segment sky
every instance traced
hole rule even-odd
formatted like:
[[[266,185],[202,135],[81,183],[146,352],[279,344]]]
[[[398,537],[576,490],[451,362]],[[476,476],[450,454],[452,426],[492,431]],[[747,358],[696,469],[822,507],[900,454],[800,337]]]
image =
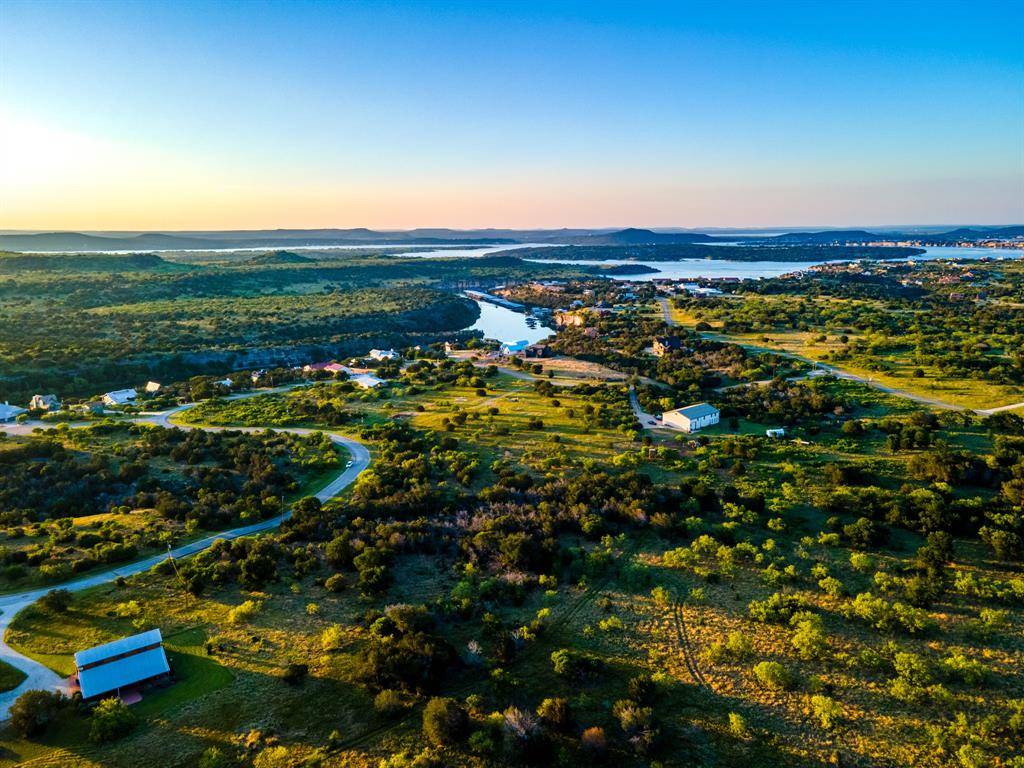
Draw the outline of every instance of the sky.
[[[1024,223],[1024,2],[583,3],[67,2],[0,0],[0,230],[164,230],[353,227],[721,227]]]

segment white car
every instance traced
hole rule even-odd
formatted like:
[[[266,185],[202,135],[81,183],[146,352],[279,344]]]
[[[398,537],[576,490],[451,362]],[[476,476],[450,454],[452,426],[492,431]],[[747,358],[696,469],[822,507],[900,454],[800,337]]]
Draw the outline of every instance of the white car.
[[[346,463],[346,468],[350,468],[353,464],[353,462],[354,461],[350,460]]]

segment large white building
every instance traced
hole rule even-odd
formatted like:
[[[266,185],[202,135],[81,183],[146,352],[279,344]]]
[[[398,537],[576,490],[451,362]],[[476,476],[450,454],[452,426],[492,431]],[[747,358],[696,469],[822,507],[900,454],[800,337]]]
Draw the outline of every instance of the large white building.
[[[401,356],[396,350],[392,349],[383,350],[379,349],[371,349],[369,353],[370,358],[378,361],[393,360],[398,360]]]
[[[104,404],[112,406],[119,406],[134,403],[137,397],[137,391],[132,388],[105,393],[102,398]]]
[[[661,418],[665,425],[679,429],[685,432],[695,432],[706,427],[718,424],[720,419],[720,411],[716,408],[707,403],[699,403],[682,408],[665,412]]]

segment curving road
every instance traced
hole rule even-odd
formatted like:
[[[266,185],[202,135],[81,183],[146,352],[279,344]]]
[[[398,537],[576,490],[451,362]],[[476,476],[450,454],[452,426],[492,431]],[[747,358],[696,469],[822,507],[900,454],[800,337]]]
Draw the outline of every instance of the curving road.
[[[25,691],[33,689],[51,690],[63,687],[65,680],[45,666],[17,652],[6,643],[6,632],[14,617],[55,587],[75,592],[146,571],[168,557],[161,553],[136,562],[54,586],[0,596],[0,659],[24,672],[28,676],[18,687],[0,695],[0,720],[7,719],[12,704]],[[351,456],[351,464],[314,496],[322,502],[331,499],[352,483],[371,461],[370,453],[362,443],[347,437],[326,431],[303,428],[275,428],[271,430],[303,435],[322,431],[337,445],[344,447]],[[291,514],[289,510],[282,514],[253,524],[221,532],[180,546],[170,551],[174,558],[182,558],[202,551],[218,539],[233,539],[267,531],[277,527]],[[242,427],[198,427],[172,424],[169,417],[195,406],[189,403],[160,413],[139,417],[134,421],[166,427],[177,427],[183,429],[225,430],[251,432],[264,431],[264,428]],[[290,389],[295,385],[231,396],[229,399],[238,399]],[[20,433],[26,431],[12,426],[5,431]]]

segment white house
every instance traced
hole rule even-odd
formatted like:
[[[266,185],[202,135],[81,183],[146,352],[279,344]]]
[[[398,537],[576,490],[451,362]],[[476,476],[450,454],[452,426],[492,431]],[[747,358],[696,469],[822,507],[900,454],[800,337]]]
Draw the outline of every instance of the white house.
[[[766,436],[772,438],[780,438],[784,437],[786,433],[784,428],[773,428],[766,430]]]
[[[370,389],[379,387],[385,383],[385,381],[369,373],[359,373],[351,376],[349,380],[361,387]]]
[[[147,381],[145,388],[145,392],[152,394],[159,392],[162,386],[160,383],[153,381]]]
[[[58,397],[54,394],[45,395],[37,394],[32,397],[29,406],[30,411],[31,410],[55,411],[60,409],[60,402]]]
[[[525,350],[529,345],[529,340],[520,340],[513,342],[508,342],[501,345],[500,352],[503,355],[509,355],[516,354]]]
[[[393,349],[384,350],[376,349],[371,349],[369,353],[370,358],[378,361],[395,360],[400,358],[400,354]]]
[[[11,405],[6,401],[2,404],[0,404],[0,423],[10,422],[15,420],[20,414],[26,413],[26,409]]]
[[[105,405],[118,406],[134,403],[137,397],[137,393],[135,389],[131,388],[129,389],[119,390],[106,393],[103,395],[102,400]]]
[[[716,408],[706,403],[699,403],[682,408],[665,412],[661,418],[665,425],[679,429],[685,432],[694,432],[706,427],[719,423],[720,411]]]

